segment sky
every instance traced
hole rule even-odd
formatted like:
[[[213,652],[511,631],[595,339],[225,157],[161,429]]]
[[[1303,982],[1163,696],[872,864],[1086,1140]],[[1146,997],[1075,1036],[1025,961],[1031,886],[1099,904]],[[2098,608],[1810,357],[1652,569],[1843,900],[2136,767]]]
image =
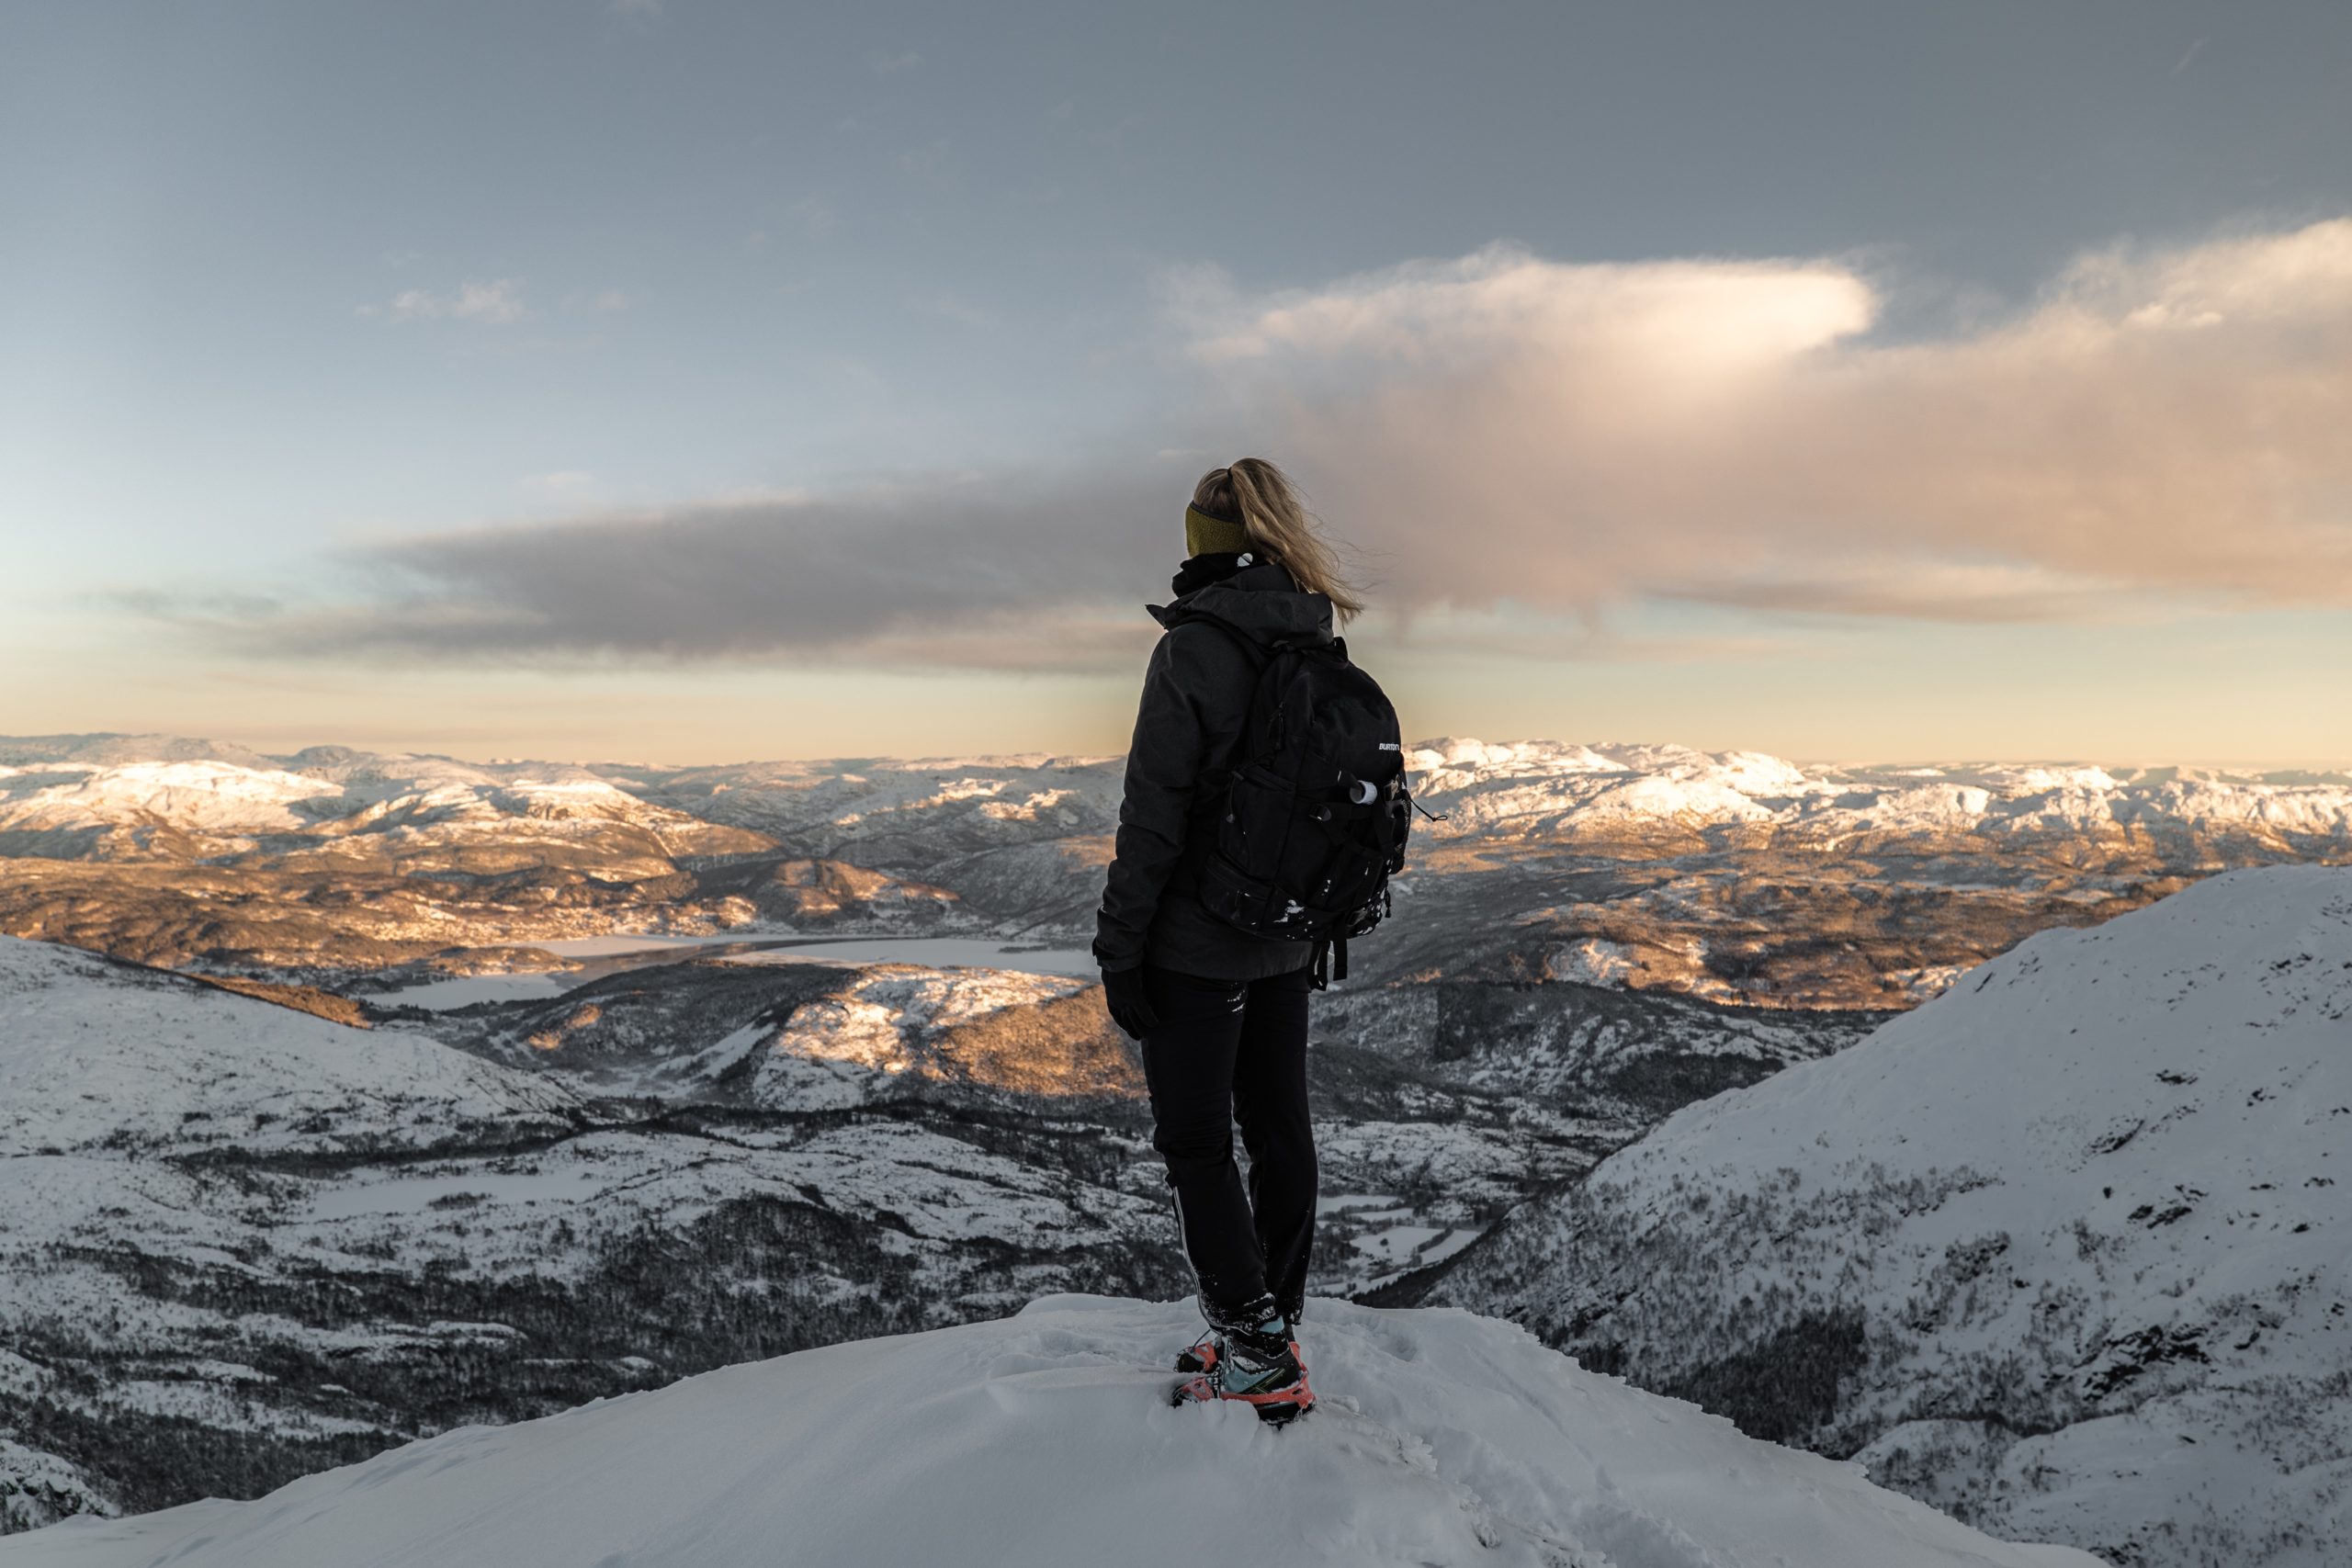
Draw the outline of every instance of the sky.
[[[73,4],[15,0],[0,28],[0,734],[169,731],[281,750],[326,742],[459,755],[666,761],[1122,750],[1194,479],[1245,453],[1290,468],[1373,601],[1349,639],[1419,736],[1670,741],[1826,761],[2049,759],[2295,767],[2352,762],[2352,6],[2278,3],[1302,5]]]

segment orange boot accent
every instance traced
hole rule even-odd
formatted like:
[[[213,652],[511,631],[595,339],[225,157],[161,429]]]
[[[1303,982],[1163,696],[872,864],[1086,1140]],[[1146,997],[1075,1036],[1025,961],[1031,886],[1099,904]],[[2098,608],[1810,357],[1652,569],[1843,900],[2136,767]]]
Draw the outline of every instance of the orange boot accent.
[[[1272,1421],[1287,1421],[1312,1409],[1316,1402],[1302,1353],[1296,1340],[1288,1342],[1291,1354],[1300,1364],[1300,1375],[1295,1383],[1282,1389],[1256,1393],[1219,1391],[1223,1399],[1250,1404],[1259,1408],[1262,1418]],[[1290,1407],[1289,1415],[1272,1415],[1268,1412],[1285,1406]]]

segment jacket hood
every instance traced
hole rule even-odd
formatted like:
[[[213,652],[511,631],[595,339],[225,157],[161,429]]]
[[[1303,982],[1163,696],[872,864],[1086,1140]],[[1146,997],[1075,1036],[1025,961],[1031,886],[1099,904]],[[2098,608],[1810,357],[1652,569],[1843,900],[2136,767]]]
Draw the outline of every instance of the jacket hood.
[[[1163,627],[1171,628],[1188,619],[1212,619],[1262,645],[1286,639],[1311,645],[1329,644],[1333,639],[1333,607],[1327,595],[1301,591],[1285,568],[1272,561],[1252,565],[1178,597],[1170,604],[1147,607]]]

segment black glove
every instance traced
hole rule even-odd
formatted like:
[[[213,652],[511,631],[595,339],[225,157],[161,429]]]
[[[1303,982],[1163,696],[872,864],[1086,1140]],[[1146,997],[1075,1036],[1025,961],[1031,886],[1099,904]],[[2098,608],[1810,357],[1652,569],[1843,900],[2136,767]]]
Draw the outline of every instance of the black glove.
[[[1140,1040],[1158,1026],[1159,1020],[1147,994],[1142,967],[1138,965],[1102,974],[1107,1009],[1114,1023],[1129,1037]]]

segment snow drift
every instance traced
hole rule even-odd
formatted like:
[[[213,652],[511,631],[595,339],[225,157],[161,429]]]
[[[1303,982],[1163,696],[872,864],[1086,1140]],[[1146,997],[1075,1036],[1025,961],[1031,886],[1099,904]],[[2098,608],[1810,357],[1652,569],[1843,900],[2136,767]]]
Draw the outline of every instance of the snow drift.
[[[1007,1319],[799,1352],[513,1427],[464,1428],[300,1481],[251,1503],[205,1502],[119,1522],[78,1519],[0,1542],[6,1568],[568,1568],[1011,1564],[1044,1568],[1217,1563],[1494,1564],[1498,1568],[2093,1568],[2096,1560],[2064,1548],[2004,1544],[1870,1483],[1855,1468],[1742,1438],[1724,1420],[1580,1371],[1515,1327],[1453,1311],[1388,1312],[1317,1302],[1308,1334],[1324,1408],[1293,1429],[1273,1431],[1239,1407],[1167,1407],[1164,1358],[1197,1326],[1191,1306],[1060,1295]]]

